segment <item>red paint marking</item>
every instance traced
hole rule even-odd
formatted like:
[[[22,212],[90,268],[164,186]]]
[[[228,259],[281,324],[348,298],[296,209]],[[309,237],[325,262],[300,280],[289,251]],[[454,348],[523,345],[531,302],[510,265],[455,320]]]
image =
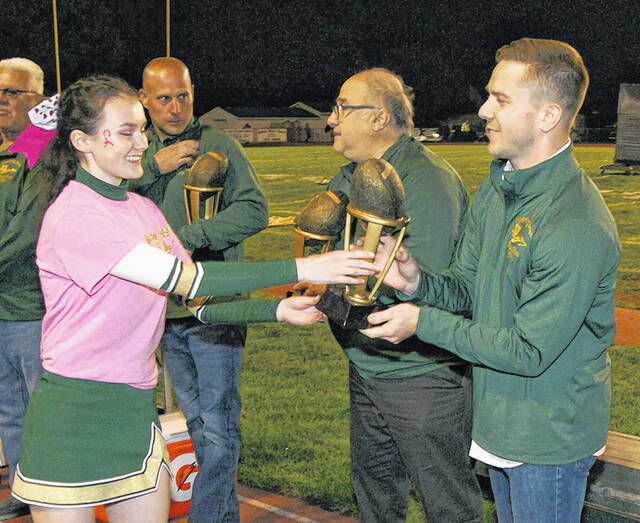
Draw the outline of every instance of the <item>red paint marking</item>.
[[[111,132],[109,129],[105,129],[102,133],[105,141],[104,142],[104,147],[106,147],[108,145],[114,146],[114,143],[110,140]]]

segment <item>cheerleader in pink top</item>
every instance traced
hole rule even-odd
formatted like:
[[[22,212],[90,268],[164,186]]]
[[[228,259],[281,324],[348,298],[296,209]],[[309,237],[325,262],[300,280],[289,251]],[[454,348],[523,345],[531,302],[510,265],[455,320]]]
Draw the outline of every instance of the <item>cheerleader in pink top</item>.
[[[57,137],[43,158],[43,182],[49,185],[51,204],[44,219],[36,252],[46,309],[42,339],[43,376],[31,399],[23,434],[23,451],[13,487],[13,496],[31,505],[34,522],[94,522],[94,505],[106,504],[110,521],[166,522],[169,505],[169,479],[166,450],[157,419],[154,389],[157,377],[154,353],[163,331],[168,291],[190,298],[215,294],[226,295],[303,279],[318,283],[357,283],[377,270],[364,251],[341,251],[294,260],[254,263],[192,262],[158,208],[148,199],[126,191],[127,181],[142,176],[141,157],[147,146],[144,111],[134,90],[122,80],[107,75],[79,80],[68,88],[60,97]],[[235,321],[287,321],[301,325],[318,321],[323,316],[314,306],[318,298],[300,297],[273,302],[249,301],[207,306],[205,318],[214,322],[219,311],[223,318],[233,314]]]

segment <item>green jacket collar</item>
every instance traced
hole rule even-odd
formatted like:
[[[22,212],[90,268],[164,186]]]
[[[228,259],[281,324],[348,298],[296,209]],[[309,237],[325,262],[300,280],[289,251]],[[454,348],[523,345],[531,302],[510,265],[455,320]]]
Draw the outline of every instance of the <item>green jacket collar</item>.
[[[382,157],[383,160],[389,161],[396,153],[400,149],[407,143],[413,139],[407,134],[400,136],[400,137],[393,145],[386,150]]]
[[[157,134],[152,124],[150,127],[150,139],[162,144],[164,146],[171,145],[180,141],[191,139],[200,139],[202,128],[200,121],[194,117],[181,134],[169,136],[162,141]]]
[[[127,188],[128,185],[127,180],[123,180],[119,186],[114,186],[99,179],[89,173],[81,167],[77,167],[75,180],[87,186],[105,198],[118,201],[124,201],[128,199]]]
[[[498,191],[507,194],[512,194],[520,198],[539,194],[560,183],[571,173],[575,172],[579,167],[573,155],[573,144],[566,149],[541,163],[526,169],[508,171],[504,170],[508,160],[498,159],[492,161],[490,169],[491,182]]]

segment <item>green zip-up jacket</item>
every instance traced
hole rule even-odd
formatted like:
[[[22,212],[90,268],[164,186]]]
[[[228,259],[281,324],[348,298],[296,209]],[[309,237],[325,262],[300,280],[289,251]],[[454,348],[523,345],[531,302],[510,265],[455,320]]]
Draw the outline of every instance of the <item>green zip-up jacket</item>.
[[[395,167],[404,185],[406,197],[406,212],[411,218],[404,244],[423,268],[438,272],[446,269],[451,262],[462,227],[468,201],[467,193],[458,175],[450,165],[409,136],[403,136],[381,156]],[[420,375],[443,366],[461,362],[458,358],[434,345],[422,342],[415,336],[396,346],[383,340],[373,340],[353,330],[344,330],[332,323],[333,333],[348,357],[364,378],[404,378]],[[341,191],[349,196],[352,175],[357,165],[352,163],[344,166],[328,186],[328,190]],[[397,302],[393,292],[384,292],[379,300],[389,305]]]
[[[268,224],[268,205],[255,172],[238,142],[231,137],[194,119],[181,135],[167,138],[163,143],[151,127],[148,149],[144,152],[143,161],[144,176],[132,184],[132,189],[154,201],[160,207],[171,226],[185,247],[193,253],[193,259],[199,261],[213,260],[242,261],[243,255],[242,240],[264,229]],[[199,155],[209,151],[219,151],[225,154],[230,162],[220,202],[219,212],[209,220],[199,219],[188,225],[185,207],[183,187],[186,181],[187,168],[165,174],[160,173],[154,158],[155,153],[164,147],[188,139],[194,139],[200,142]],[[167,317],[174,318],[191,316],[186,309],[170,301]],[[231,299],[217,296],[216,301]]]
[[[29,321],[41,319],[44,314],[44,304],[39,282],[38,271],[35,261],[35,248],[45,207],[44,200],[39,197],[39,187],[36,182],[38,166],[29,171],[24,154],[0,151],[0,319],[12,321]]]
[[[438,345],[475,364],[473,378],[474,421],[473,438],[483,448],[501,457],[532,464],[560,464],[582,459],[605,445],[610,409],[610,361],[607,350],[615,335],[614,303],[616,275],[621,251],[615,223],[595,185],[577,164],[571,147],[533,168],[504,172],[505,160],[493,161],[489,178],[484,181],[473,201],[457,257],[449,270],[440,275],[425,273],[413,298],[432,307],[422,307],[416,332],[421,339]],[[457,314],[472,312],[472,320]]]

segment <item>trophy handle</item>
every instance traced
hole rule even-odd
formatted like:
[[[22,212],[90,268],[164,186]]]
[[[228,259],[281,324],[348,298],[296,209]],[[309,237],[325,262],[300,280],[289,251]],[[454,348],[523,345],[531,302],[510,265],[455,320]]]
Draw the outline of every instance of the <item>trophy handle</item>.
[[[366,217],[367,225],[367,231],[364,240],[363,250],[375,253],[384,226],[400,226],[401,228],[393,250],[386,262],[372,289],[367,291],[367,282],[354,286],[346,285],[345,297],[352,305],[370,305],[374,303],[379,290],[387,273],[388,273],[406,232],[410,217],[404,216],[395,220],[389,220],[368,216],[364,213],[359,213],[361,217]],[[349,249],[350,241],[350,236],[351,214],[347,214],[345,229],[345,250]]]
[[[204,214],[203,218],[207,220],[218,213],[223,187],[213,187],[207,188],[197,187],[185,184],[184,189],[184,196],[187,220],[189,224],[200,218],[201,200],[202,195],[211,194],[204,201]]]
[[[205,210],[204,219],[209,219],[218,213],[220,198],[221,198],[222,190],[221,190],[214,193],[214,196],[205,200]]]
[[[379,276],[375,284],[370,292],[370,298],[371,302],[375,301],[378,292],[383,282],[384,278],[388,273],[398,251],[400,247],[406,232],[407,224],[405,224],[401,229],[396,240],[396,243]]]
[[[191,213],[196,213],[194,217],[192,214],[189,218],[189,223],[192,223],[192,221],[197,220],[200,216],[199,217],[200,205],[200,193],[195,191],[191,191],[189,195]]]
[[[185,188],[184,191],[184,196],[186,215],[188,223],[188,224],[192,224],[192,219],[190,201],[190,196],[193,194]]]
[[[348,300],[355,304],[365,304],[367,305],[373,303],[374,299],[372,294],[367,292],[367,281],[363,282],[363,283],[347,287],[346,295]],[[362,249],[366,251],[375,253],[378,245],[383,228],[383,225],[376,223],[368,222],[367,228]]]
[[[335,243],[335,239],[331,239],[333,240],[328,240],[326,244],[323,247],[320,254],[324,254],[328,252],[333,250],[334,248]]]
[[[304,257],[305,241],[305,237],[300,234],[296,234],[295,237],[295,242],[294,257],[296,258],[300,258]]]
[[[294,227],[295,239],[294,257],[300,258],[305,256],[306,239],[318,240],[319,241],[324,242],[319,254],[324,254],[332,250],[338,237],[337,235],[314,233],[304,231],[298,227]]]

